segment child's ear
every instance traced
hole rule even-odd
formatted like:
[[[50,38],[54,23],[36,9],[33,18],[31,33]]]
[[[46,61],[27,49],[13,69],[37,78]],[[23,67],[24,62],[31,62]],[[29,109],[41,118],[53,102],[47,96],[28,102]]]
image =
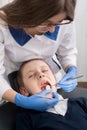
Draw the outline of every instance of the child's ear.
[[[27,88],[21,87],[20,88],[20,93],[25,96],[29,96],[29,94],[27,90],[25,89]]]

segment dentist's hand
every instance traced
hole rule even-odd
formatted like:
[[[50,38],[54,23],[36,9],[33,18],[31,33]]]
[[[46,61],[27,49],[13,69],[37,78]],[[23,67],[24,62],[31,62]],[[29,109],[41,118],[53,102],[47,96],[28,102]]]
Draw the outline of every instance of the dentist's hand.
[[[57,92],[52,92],[49,90],[45,90],[41,92],[41,93],[33,95],[29,97],[24,96],[18,93],[16,94],[15,99],[14,101],[16,105],[27,109],[31,109],[39,111],[44,111],[54,106],[58,101],[58,96]],[[44,96],[49,93],[50,93],[53,95],[53,98],[45,98]]]
[[[61,79],[57,85],[57,86],[61,88],[66,92],[70,92],[75,89],[75,88],[77,85],[77,79],[69,80],[72,78],[76,77],[77,75],[77,68],[74,66],[70,66],[66,72],[66,73],[62,79]]]

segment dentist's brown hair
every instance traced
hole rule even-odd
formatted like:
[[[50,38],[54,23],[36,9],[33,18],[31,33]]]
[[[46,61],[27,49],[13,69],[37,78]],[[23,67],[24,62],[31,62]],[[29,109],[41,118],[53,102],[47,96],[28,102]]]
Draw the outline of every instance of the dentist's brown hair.
[[[53,16],[61,13],[62,12],[66,12],[67,16],[66,19],[71,20],[69,21],[73,21],[74,17],[75,8],[76,2],[76,0],[14,0],[14,1],[8,4],[1,8],[0,9],[1,12],[0,13],[0,18],[1,18],[9,24],[7,25],[11,25],[11,26],[24,28],[25,27],[34,27],[40,24],[48,19]],[[1,13],[3,10],[4,14],[2,13]]]

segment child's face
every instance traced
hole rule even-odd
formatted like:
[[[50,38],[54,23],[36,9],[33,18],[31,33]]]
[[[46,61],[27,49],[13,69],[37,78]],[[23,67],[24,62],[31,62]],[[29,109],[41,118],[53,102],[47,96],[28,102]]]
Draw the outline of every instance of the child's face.
[[[38,93],[44,90],[45,90],[47,85],[54,85],[56,82],[56,80],[52,72],[49,67],[44,61],[40,60],[35,60],[31,61],[25,64],[22,70],[23,79],[24,85],[29,94],[32,94],[30,95]],[[52,91],[56,91],[57,90],[55,86],[51,86],[50,88]]]

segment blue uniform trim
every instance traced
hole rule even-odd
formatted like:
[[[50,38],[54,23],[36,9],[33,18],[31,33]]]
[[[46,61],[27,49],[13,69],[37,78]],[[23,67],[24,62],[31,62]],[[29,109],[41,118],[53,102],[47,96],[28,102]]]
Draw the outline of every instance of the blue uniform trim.
[[[23,29],[19,28],[21,29],[16,29],[10,26],[9,25],[9,29],[11,34],[17,43],[21,46],[25,45],[29,40],[31,40],[32,37],[26,33]],[[56,25],[55,30],[53,33],[47,32],[44,34],[45,36],[53,40],[56,40],[57,38],[58,33],[59,29],[59,26],[57,26]]]
[[[21,46],[25,45],[32,37],[27,34],[23,29],[16,29],[12,27],[9,26],[9,29],[11,34],[18,44]]]
[[[55,26],[55,31],[53,33],[49,32],[46,32],[44,35],[53,40],[56,40],[58,35],[59,29],[60,27],[59,26]]]

